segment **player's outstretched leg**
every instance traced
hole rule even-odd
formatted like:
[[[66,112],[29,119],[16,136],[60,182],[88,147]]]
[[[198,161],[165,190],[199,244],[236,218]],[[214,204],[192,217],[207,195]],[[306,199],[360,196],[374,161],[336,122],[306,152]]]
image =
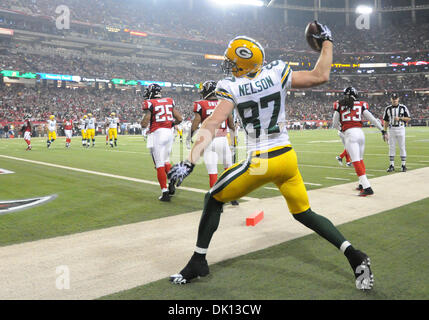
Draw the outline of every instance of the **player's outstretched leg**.
[[[176,284],[184,284],[188,283],[195,278],[205,276],[209,274],[209,268],[207,263],[206,256],[209,244],[214,233],[217,229],[220,221],[220,216],[223,210],[223,202],[218,201],[212,197],[209,191],[205,196],[204,207],[199,226],[197,242],[196,248],[194,253],[187,265],[177,274],[170,276],[170,281]]]
[[[317,214],[310,209],[297,214],[293,214],[293,217],[298,221],[318,234],[342,251],[347,258],[355,276],[356,289],[368,290],[372,289],[374,282],[374,278],[370,266],[370,259],[366,254],[356,249],[350,244],[333,224],[326,218]]]

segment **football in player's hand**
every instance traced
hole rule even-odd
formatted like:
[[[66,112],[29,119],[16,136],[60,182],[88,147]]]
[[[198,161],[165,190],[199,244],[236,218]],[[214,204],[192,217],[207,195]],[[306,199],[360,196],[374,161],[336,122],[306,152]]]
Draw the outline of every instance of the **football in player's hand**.
[[[305,36],[308,43],[310,47],[314,50],[318,52],[320,52],[322,48],[322,44],[323,40],[319,37],[320,33],[319,27],[318,26],[315,21],[311,21],[307,26],[305,30]]]

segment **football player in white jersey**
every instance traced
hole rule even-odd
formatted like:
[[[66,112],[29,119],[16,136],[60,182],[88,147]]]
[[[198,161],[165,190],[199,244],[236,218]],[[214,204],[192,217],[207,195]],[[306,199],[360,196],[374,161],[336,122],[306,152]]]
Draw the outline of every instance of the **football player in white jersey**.
[[[92,145],[90,146],[94,147],[95,145],[95,128],[96,120],[94,116],[90,113],[88,113],[88,120],[86,137],[87,139],[87,147],[89,147],[91,141],[92,141]]]
[[[112,148],[117,146],[117,130],[119,123],[119,119],[114,112],[112,112],[107,120],[108,124],[108,131],[109,141],[110,145]],[[111,140],[114,139],[114,141]]]
[[[310,206],[305,186],[297,165],[297,156],[291,145],[286,127],[286,98],[288,88],[310,88],[324,83],[329,80],[333,51],[331,32],[327,27],[317,22],[318,32],[312,36],[320,44],[321,52],[318,60],[313,70],[293,72],[288,64],[278,59],[264,66],[265,53],[261,45],[253,39],[243,36],[236,37],[229,44],[224,55],[223,70],[233,75],[218,82],[216,93],[219,101],[213,112],[202,124],[194,145],[187,159],[173,166],[168,175],[170,182],[179,185],[191,172],[207,146],[211,143],[217,128],[225,121],[235,108],[246,132],[247,140],[248,158],[225,170],[215,184],[205,196],[204,207],[199,226],[197,241],[193,256],[183,270],[171,276],[170,281],[179,284],[184,284],[200,276],[206,276],[209,272],[206,256],[211,239],[219,224],[221,214],[224,203],[240,198],[267,183],[274,182],[285,199],[289,209],[295,219],[317,233],[343,252],[354,272],[355,284],[358,289],[371,289],[373,285],[373,277],[368,256],[352,246],[329,220],[313,212]]]
[[[54,114],[53,116],[52,114],[49,118],[47,127],[48,133],[47,148],[50,148],[51,144],[56,140],[56,122]]]

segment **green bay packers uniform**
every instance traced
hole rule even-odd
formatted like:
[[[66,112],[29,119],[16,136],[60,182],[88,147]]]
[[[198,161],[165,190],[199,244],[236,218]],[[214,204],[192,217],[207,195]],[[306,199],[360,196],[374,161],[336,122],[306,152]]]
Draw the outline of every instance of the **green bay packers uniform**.
[[[291,85],[292,71],[289,65],[280,60],[276,60],[262,68],[253,78],[247,77],[229,77],[218,82],[216,94],[219,99],[225,99],[233,102],[247,136],[247,142],[248,158],[236,164],[224,172],[210,191],[215,200],[226,202],[240,198],[263,185],[270,182],[275,183],[286,200],[291,213],[297,213],[304,212],[310,207],[305,186],[298,168],[296,155],[291,145],[286,127],[286,115],[285,106],[287,94],[287,90]]]
[[[117,128],[119,121],[119,119],[113,114],[112,113],[108,119],[107,117],[108,127],[108,136],[110,143],[111,147],[113,147],[113,143],[112,139],[114,139],[114,145],[117,146]]]
[[[81,131],[82,141],[82,145],[85,146],[86,146],[86,132],[87,120],[86,122],[87,117],[86,115],[81,119],[80,120],[79,127]]]
[[[95,143],[95,127],[96,119],[92,115],[88,115],[88,119],[86,135],[87,143],[89,147],[90,141],[91,140],[92,142],[92,147],[94,147]]]
[[[289,210],[295,219],[321,236],[342,251],[347,258],[354,272],[357,289],[371,289],[373,285],[373,277],[368,256],[351,245],[329,220],[311,210],[305,186],[297,165],[297,156],[291,145],[286,127],[287,89],[292,86],[292,76],[304,82],[308,80],[307,73],[293,73],[288,64],[280,60],[276,60],[267,65],[263,65],[265,58],[264,50],[258,42],[245,36],[238,36],[229,43],[224,55],[223,70],[234,75],[217,82],[216,95],[219,100],[226,100],[230,102],[221,101],[216,108],[221,108],[220,114],[234,107],[243,128],[246,132],[247,158],[225,170],[210,190],[205,196],[203,210],[199,225],[196,245],[194,253],[186,266],[178,273],[170,276],[170,281],[177,284],[186,284],[194,278],[210,274],[206,256],[213,234],[217,230],[224,204],[242,197],[261,186],[271,182],[276,185],[285,199]],[[171,183],[181,184],[184,178],[192,172],[198,157],[192,154],[199,148],[195,144],[189,158],[173,166],[168,175]],[[322,74],[329,74],[332,57],[332,46],[328,44],[324,47],[326,54],[320,57]],[[316,38],[323,41],[332,41],[329,28],[316,22],[319,32]],[[223,120],[219,117],[208,121],[207,127],[212,128]],[[323,84],[324,77],[317,80]],[[364,269],[365,276],[360,276]]]
[[[47,144],[47,148],[50,148],[51,144],[56,140],[56,123],[55,116],[51,115],[49,120],[47,121],[48,135]]]

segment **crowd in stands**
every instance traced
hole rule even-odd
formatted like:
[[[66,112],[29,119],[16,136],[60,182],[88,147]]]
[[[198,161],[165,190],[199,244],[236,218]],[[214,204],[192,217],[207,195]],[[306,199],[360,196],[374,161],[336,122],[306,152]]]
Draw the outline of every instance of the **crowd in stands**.
[[[143,98],[141,92],[116,90],[76,89],[67,89],[37,86],[33,88],[15,85],[0,89],[0,122],[21,122],[25,115],[30,114],[33,121],[46,121],[52,113],[61,121],[68,119],[77,121],[85,114],[91,113],[100,121],[104,121],[107,116],[112,112],[116,112],[122,122],[139,122],[142,118],[142,104]],[[192,111],[193,101],[199,99],[198,93],[187,92],[179,93],[171,92],[167,94],[174,99],[176,106],[186,119],[192,117],[193,113]]]
[[[143,100],[141,92],[114,90],[76,89],[40,87],[31,88],[16,85],[0,89],[0,122],[7,123],[22,122],[25,115],[30,114],[32,121],[45,122],[53,113],[60,122],[66,119],[70,119],[76,122],[85,114],[92,113],[99,122],[104,122],[105,118],[112,112],[117,113],[122,123],[139,123],[142,117],[141,105]],[[301,92],[291,92],[287,99],[287,117],[292,121],[319,120],[331,120],[333,111],[332,107],[333,103],[342,94],[328,95],[324,92],[306,92],[303,96]],[[401,102],[407,105],[414,119],[429,119],[429,96],[422,96],[409,92],[400,92]],[[193,101],[200,99],[198,92],[167,92],[163,95],[173,98],[177,108],[187,120],[193,119]],[[368,102],[374,115],[381,119],[385,106],[389,103],[389,94],[378,96],[372,96],[362,93],[362,99]]]
[[[13,49],[9,48],[0,50],[0,70],[17,70],[21,72],[45,73],[75,75],[90,78],[96,77],[109,80],[115,78],[131,80],[167,81],[174,83],[182,83],[195,84],[210,79],[217,80],[221,79],[223,75],[219,66],[209,68],[199,67],[171,67],[160,64],[139,63],[130,61],[113,61],[86,57],[75,52],[71,53],[65,50],[53,51],[49,54],[43,55],[34,53],[35,49],[28,45],[19,44]],[[402,72],[397,74],[401,76],[376,76],[381,72],[378,68],[372,77],[367,78],[361,85],[361,90],[388,90],[393,87],[397,89],[408,89],[429,87],[428,81],[424,76],[424,72],[419,73],[412,73]],[[322,88],[333,89],[344,86],[344,78],[347,74],[352,75],[357,75],[358,68],[333,68],[331,81]],[[385,73],[393,73],[400,69],[411,69],[410,71],[418,72],[414,68],[421,68],[418,70],[428,72],[423,66],[418,67],[411,67],[383,68]],[[309,66],[304,63],[298,66],[292,66],[292,70],[311,69],[314,64]],[[288,57],[279,56],[285,61],[294,61]],[[353,76],[351,82],[357,77]]]
[[[254,37],[265,47],[268,61],[276,59],[301,63],[293,70],[308,69],[316,62],[318,54],[310,50],[304,38],[304,23],[293,24],[293,17],[285,24],[282,10],[274,9],[234,9],[228,10],[214,9],[204,1],[158,0],[129,0],[125,1],[109,0],[69,0],[65,3],[70,9],[72,25],[70,30],[58,30],[55,26],[56,6],[64,4],[64,0],[1,0],[0,8],[17,11],[27,15],[38,15],[34,20],[0,13],[0,27],[40,32],[65,36],[75,36],[93,39],[132,43],[192,52],[222,55],[229,40],[240,34]],[[125,56],[121,62],[111,57],[108,52],[92,52],[90,47],[84,50],[50,47],[46,44],[20,41],[12,39],[0,39],[0,70],[17,70],[23,72],[35,72],[74,75],[92,78],[162,81],[194,84],[209,80],[219,80],[223,76],[218,66],[219,61],[206,61],[202,55],[188,58],[195,67],[172,67],[164,64],[160,57],[159,63],[142,63]],[[0,88],[0,122],[12,123],[22,121],[25,114],[32,114],[32,121],[46,121],[50,114],[55,114],[58,120],[69,119],[75,121],[90,111],[100,122],[112,111],[117,113],[122,122],[138,123],[142,117],[141,106],[142,99],[141,91],[110,89],[106,90],[53,88],[38,83],[34,88],[15,85]],[[329,25],[333,32],[335,45],[334,62],[343,63],[398,62],[424,60],[429,62],[429,22],[412,24],[408,21],[400,22],[383,20],[383,28],[373,24],[370,30],[357,30],[353,24],[348,27],[332,21]],[[357,68],[343,69],[334,67],[330,81],[316,89],[323,91],[340,91],[351,84],[361,92],[384,92],[399,91],[404,103],[408,106],[413,117],[421,119],[429,119],[429,104],[427,96],[416,95],[412,89],[429,87],[426,68],[416,67],[378,69],[370,76],[357,76]],[[330,96],[323,92],[306,91],[304,96],[292,92],[288,99],[288,118],[294,121],[317,120],[329,120],[332,116],[332,103],[338,96]],[[200,98],[198,93],[194,90],[189,92],[165,92],[175,100],[177,108],[188,118],[193,118],[192,102]],[[389,102],[388,95],[366,97],[376,117],[380,118],[385,106]],[[106,31],[105,26],[113,26],[146,32],[148,37],[132,37],[125,32],[113,33]],[[384,6],[397,5],[401,1],[383,0]],[[377,76],[381,72],[392,73],[401,70],[401,74]],[[338,1],[329,1],[334,5]]]

